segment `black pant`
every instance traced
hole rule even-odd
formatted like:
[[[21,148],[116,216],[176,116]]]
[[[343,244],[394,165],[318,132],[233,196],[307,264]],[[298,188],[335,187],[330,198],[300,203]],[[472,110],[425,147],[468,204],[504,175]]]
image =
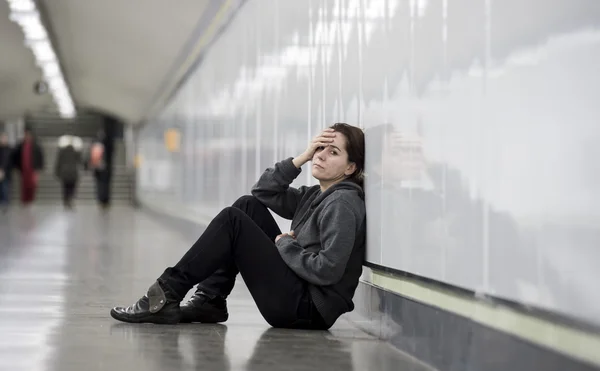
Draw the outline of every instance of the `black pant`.
[[[267,208],[252,196],[244,196],[236,201],[232,207],[227,207],[215,217],[198,240],[174,267],[167,268],[159,280],[182,298],[195,284],[200,283],[200,288],[217,295],[226,296],[230,293],[234,285],[237,272],[241,274],[262,315],[268,323],[274,327],[301,328],[326,328],[311,299],[308,290],[308,283],[295,274],[281,258],[274,241],[280,230]]]
[[[67,203],[71,202],[75,195],[76,188],[77,184],[77,181],[63,181],[63,202]]]

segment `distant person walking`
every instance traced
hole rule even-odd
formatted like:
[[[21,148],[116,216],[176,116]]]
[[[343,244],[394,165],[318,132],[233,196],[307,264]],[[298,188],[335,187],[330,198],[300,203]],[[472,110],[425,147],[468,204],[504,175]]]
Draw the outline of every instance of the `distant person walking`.
[[[15,168],[20,171],[21,177],[21,200],[24,205],[29,205],[34,201],[39,178],[39,172],[44,169],[44,155],[42,149],[36,140],[30,127],[25,127],[25,137],[16,147],[12,157],[12,162]]]
[[[12,150],[8,143],[8,136],[4,133],[0,133],[0,210],[5,211],[8,207],[10,200],[10,177],[12,169],[11,162],[11,158]]]
[[[111,171],[110,155],[106,145],[106,136],[104,132],[100,131],[97,138],[91,145],[88,158],[86,162],[87,168],[93,171],[96,185],[96,193],[97,201],[102,209],[107,210],[110,205],[110,185],[112,172]]]
[[[73,209],[73,200],[75,196],[79,179],[79,172],[82,161],[80,152],[76,148],[76,138],[69,136],[62,136],[59,141],[59,150],[56,161],[55,168],[55,174],[62,184],[62,198],[65,208],[69,209]]]

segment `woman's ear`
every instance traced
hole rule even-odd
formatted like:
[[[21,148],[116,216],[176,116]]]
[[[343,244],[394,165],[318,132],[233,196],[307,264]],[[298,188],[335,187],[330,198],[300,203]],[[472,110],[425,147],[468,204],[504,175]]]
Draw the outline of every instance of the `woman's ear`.
[[[356,170],[356,164],[354,162],[350,162],[348,166],[346,172],[345,170],[345,175],[347,176],[351,176]]]

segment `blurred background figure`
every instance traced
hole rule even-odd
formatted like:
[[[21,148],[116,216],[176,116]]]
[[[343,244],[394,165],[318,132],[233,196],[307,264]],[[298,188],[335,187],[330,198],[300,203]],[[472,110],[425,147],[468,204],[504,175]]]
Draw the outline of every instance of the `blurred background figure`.
[[[94,172],[94,177],[96,185],[96,193],[97,201],[102,209],[106,210],[110,205],[110,186],[111,176],[110,155],[110,151],[107,150],[107,138],[105,132],[101,130],[98,132],[96,140],[92,144],[90,148],[88,158],[86,162],[86,167]]]
[[[82,140],[77,137],[66,135],[59,138],[59,144],[58,142],[59,151],[56,159],[55,170],[55,174],[62,184],[62,198],[65,208],[69,209],[73,209],[73,200],[75,196],[79,179],[79,173],[82,162],[81,150],[82,148]]]
[[[8,136],[4,133],[0,133],[0,210],[5,211],[8,207],[10,199],[10,187],[11,163],[11,148],[8,143]]]
[[[81,154],[83,147],[83,141],[81,137],[70,135],[64,135],[60,137],[58,141],[58,146],[60,150],[70,144],[72,145],[77,152]]]
[[[19,170],[21,175],[21,200],[24,205],[30,205],[34,200],[39,178],[39,172],[44,169],[44,155],[41,147],[36,140],[33,132],[30,127],[26,127],[24,138],[16,147],[12,157],[12,163],[15,169]]]

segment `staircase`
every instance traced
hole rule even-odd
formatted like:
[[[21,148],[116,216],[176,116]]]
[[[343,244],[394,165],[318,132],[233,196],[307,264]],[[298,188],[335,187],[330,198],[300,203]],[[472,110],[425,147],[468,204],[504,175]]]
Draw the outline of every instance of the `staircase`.
[[[77,118],[71,120],[62,118],[56,114],[48,113],[41,113],[29,114],[26,118],[26,124],[32,128],[36,136],[42,138],[52,138],[67,134],[77,136],[84,138],[95,138],[98,132],[102,128],[103,120],[100,116],[93,114],[87,114],[84,112],[78,112]]]
[[[39,142],[43,149],[45,157],[45,167],[44,172],[40,174],[39,182],[35,202],[45,204],[62,202],[62,187],[60,182],[54,175],[54,168],[58,150],[57,146],[58,138],[40,138]],[[117,141],[115,145],[113,174],[111,184],[111,205],[129,205],[132,203],[134,187],[133,186],[134,175],[133,170],[128,169],[125,165],[125,153],[124,146],[122,141]],[[86,203],[96,203],[96,190],[93,172],[84,172],[82,168],[75,200],[75,204]],[[16,172],[13,177],[12,186],[12,200],[17,203],[20,198],[20,177]],[[84,151],[88,148],[92,140],[84,138]]]

